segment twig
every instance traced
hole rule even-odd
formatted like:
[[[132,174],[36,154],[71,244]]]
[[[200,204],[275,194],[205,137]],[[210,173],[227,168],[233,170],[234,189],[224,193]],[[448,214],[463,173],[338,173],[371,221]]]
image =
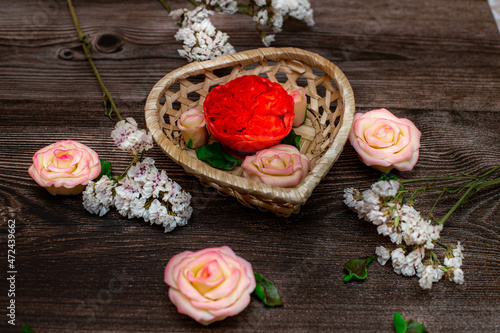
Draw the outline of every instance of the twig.
[[[158,0],[167,11],[169,13],[171,13],[172,10],[171,9],[168,5],[164,0]]]
[[[68,7],[72,16],[75,27],[77,31],[78,37],[80,41],[87,58],[92,68],[95,75],[99,82],[101,88],[111,105],[112,109],[118,118],[119,120],[123,120],[110,94],[102,80],[97,68],[94,63],[91,57],[89,39],[88,35],[84,35],[82,31],[74,8],[71,0],[67,0]],[[111,118],[112,116],[111,109],[110,112],[106,114]]]

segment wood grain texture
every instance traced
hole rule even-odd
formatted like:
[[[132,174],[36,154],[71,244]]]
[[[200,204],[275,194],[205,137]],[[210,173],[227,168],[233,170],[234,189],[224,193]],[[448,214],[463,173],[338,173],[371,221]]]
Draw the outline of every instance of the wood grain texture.
[[[343,284],[342,266],[348,259],[372,254],[376,246],[389,244],[388,240],[376,233],[375,227],[357,218],[342,202],[343,188],[354,186],[364,190],[379,177],[378,172],[363,165],[349,144],[298,215],[285,219],[243,207],[233,198],[218,196],[212,188],[205,188],[155,148],[151,153],[157,164],[193,196],[194,214],[189,224],[169,234],[138,219],[126,220],[113,211],[100,219],[83,210],[81,197],[52,197],[26,174],[34,151],[61,139],[74,139],[92,147],[118,171],[127,166],[129,156],[115,148],[109,135],[113,122],[103,116],[100,88],[81,52],[65,1],[0,2],[0,210],[0,247],[2,255],[0,293],[1,315],[0,332],[19,332],[26,323],[36,332],[268,332],[393,332],[392,317],[394,311],[425,324],[430,332],[500,332],[500,186],[483,190],[453,214],[441,236],[446,243],[462,242],[465,247],[465,285],[459,286],[443,280],[430,291],[420,290],[417,279],[398,276],[388,267],[371,264],[367,281]],[[500,37],[485,0],[426,1],[398,1],[376,0],[368,2],[312,0],[317,24],[311,28],[290,22],[278,36],[275,46],[294,46],[316,52],[340,66],[353,86],[359,112],[387,106],[396,116],[410,118],[422,132],[420,161],[412,172],[398,174],[405,178],[429,177],[466,172],[481,173],[500,163],[500,70]],[[73,1],[84,30],[94,38],[111,32],[124,41],[122,49],[114,53],[94,52],[97,65],[123,116],[132,116],[144,127],[144,101],[153,84],[168,72],[186,63],[175,51],[181,46],[173,38],[176,28],[158,2],[110,1]],[[226,244],[277,284],[286,306],[271,310],[255,300],[240,315],[204,328],[186,316],[179,315],[169,300],[163,278],[165,264],[176,252]],[[17,242],[16,328],[5,323],[7,230],[4,218],[15,218]],[[239,50],[262,47],[250,21],[236,17],[217,17],[215,24],[230,35],[232,44]],[[417,208],[429,207],[434,198],[428,195],[417,201]],[[125,283],[112,285],[118,275]],[[454,201],[446,200],[442,203],[450,207]]]

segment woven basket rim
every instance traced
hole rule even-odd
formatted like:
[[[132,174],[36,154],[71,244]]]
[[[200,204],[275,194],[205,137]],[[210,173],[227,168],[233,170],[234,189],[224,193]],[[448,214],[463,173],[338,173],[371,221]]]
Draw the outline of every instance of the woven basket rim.
[[[347,140],[352,123],[355,110],[355,104],[353,92],[350,84],[343,72],[333,63],[321,56],[312,52],[296,48],[289,47],[287,48],[262,48],[240,52],[201,62],[194,62],[174,70],[166,75],[155,84],[147,98],[145,108],[146,126],[152,133],[154,139],[160,148],[175,162],[183,166],[186,172],[192,174],[200,176],[206,181],[214,182],[221,186],[227,187],[244,194],[296,205],[301,205],[305,203],[314,189],[328,172],[340,155]],[[216,169],[197,159],[190,156],[171,142],[163,132],[161,125],[158,106],[160,97],[167,87],[179,79],[184,79],[204,72],[236,65],[244,61],[250,64],[264,60],[278,61],[283,59],[298,60],[321,70],[331,77],[336,83],[343,102],[344,111],[342,124],[333,142],[301,184],[292,188],[283,188],[260,183]]]

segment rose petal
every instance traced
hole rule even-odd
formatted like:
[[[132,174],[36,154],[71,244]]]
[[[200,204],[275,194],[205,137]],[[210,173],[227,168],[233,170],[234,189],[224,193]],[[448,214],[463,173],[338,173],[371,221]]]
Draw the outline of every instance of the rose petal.
[[[217,310],[210,310],[209,312],[218,318],[217,320],[221,320],[227,317],[228,316],[233,316],[238,314],[242,312],[248,305],[250,301],[250,294],[246,293],[245,293],[235,302],[230,306]]]
[[[164,280],[166,284],[172,287],[177,288],[177,284],[174,277],[176,277],[181,269],[182,269],[182,266],[177,265],[185,258],[190,254],[194,252],[191,251],[185,251],[183,252],[173,256],[169,261],[165,269],[165,276]]]
[[[178,312],[189,316],[204,325],[207,325],[215,321],[224,319],[225,317],[220,319],[216,319],[216,316],[207,311],[198,309],[193,306],[188,298],[184,296],[181,292],[174,288],[169,288],[169,297],[173,304],[176,305]]]

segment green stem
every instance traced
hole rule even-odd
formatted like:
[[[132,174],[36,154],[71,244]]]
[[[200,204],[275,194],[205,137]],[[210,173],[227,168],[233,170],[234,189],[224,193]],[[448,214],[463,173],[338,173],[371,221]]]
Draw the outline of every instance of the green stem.
[[[171,13],[172,10],[171,9],[168,5],[164,0],[158,0],[167,11],[169,13]]]
[[[432,181],[451,180],[470,179],[476,179],[479,177],[475,176],[453,176],[449,177],[434,177],[424,178],[414,179],[400,180],[400,183],[404,184],[405,183],[409,183],[425,181]]]
[[[478,179],[472,186],[467,189],[467,190],[457,202],[448,212],[437,224],[439,225],[443,224],[456,209],[467,199],[469,194],[475,187],[478,183],[484,179],[483,177],[482,179]]]
[[[413,191],[414,192],[412,196],[408,199],[408,202],[410,202],[410,204],[413,204],[414,200],[421,194],[425,192],[425,191],[429,189],[429,187],[423,187],[425,188],[420,188]]]
[[[435,265],[435,264],[439,264],[439,260],[436,254],[431,250],[429,252],[431,262]]]
[[[197,1],[192,0],[188,0],[190,3],[196,7],[200,6],[200,3],[195,2]]]
[[[486,181],[477,186],[476,187],[476,191],[477,191],[485,187],[493,185],[500,183],[500,178],[495,178],[497,179],[491,179],[493,180]]]
[[[499,165],[495,167],[479,177],[483,177],[485,178],[487,177],[494,172],[499,169],[500,169],[500,165]]]
[[[112,108],[119,120],[123,120],[109,92],[104,84],[98,71],[91,57],[90,48],[89,44],[85,43],[86,37],[82,31],[74,8],[71,0],[67,0],[67,2],[74,24],[76,30],[80,41],[87,58],[90,64],[103,92],[106,96],[112,107]],[[108,115],[109,115],[111,119],[111,111]]]
[[[432,207],[431,208],[428,214],[429,216],[433,213],[432,212],[436,206],[438,202],[441,198],[446,192],[446,189],[444,189],[436,200]]]
[[[446,249],[450,248],[446,245],[437,241],[434,242],[434,243]]]
[[[124,177],[128,171],[131,167],[132,166],[136,163],[137,159],[136,161],[136,155],[134,155],[134,160],[129,164],[125,170],[120,176],[120,177]]]

